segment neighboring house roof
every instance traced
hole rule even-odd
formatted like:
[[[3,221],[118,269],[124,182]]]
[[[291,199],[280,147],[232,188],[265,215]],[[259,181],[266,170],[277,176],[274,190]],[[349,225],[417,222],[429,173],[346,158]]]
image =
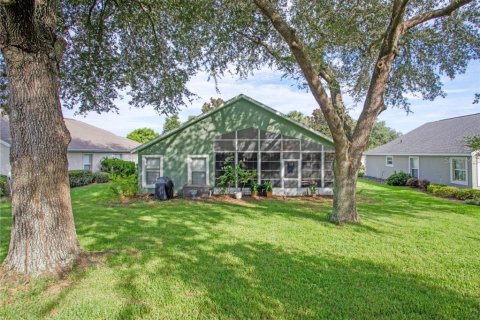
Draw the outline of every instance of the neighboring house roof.
[[[259,107],[264,109],[273,114],[279,116],[293,124],[304,129],[309,131],[319,137],[333,144],[333,140],[329,137],[306,126],[300,123],[289,118],[285,115],[274,109],[263,104],[258,101],[243,94],[241,94],[227,101],[220,107],[216,108],[211,111],[196,117],[177,128],[162,135],[148,142],[137,147],[130,152],[134,153],[138,152],[148,147],[173,135],[202,120],[242,99],[250,102]]]
[[[90,152],[130,152],[130,150],[140,145],[140,143],[134,141],[123,137],[118,136],[110,132],[86,123],[72,119],[65,119],[65,123],[71,135],[71,141],[68,147],[68,151],[75,152],[87,151]],[[0,117],[0,139],[5,143],[11,144],[9,122],[6,117]]]
[[[465,141],[465,137],[480,135],[480,113],[469,115],[446,119],[427,123],[400,137],[386,144],[365,152],[366,155],[450,155],[458,155],[462,154],[470,156],[471,152]]]

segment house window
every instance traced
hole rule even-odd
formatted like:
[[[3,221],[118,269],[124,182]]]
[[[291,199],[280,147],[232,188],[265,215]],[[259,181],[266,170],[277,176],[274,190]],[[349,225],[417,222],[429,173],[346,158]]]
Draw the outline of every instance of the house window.
[[[418,179],[419,177],[419,158],[417,157],[409,157],[409,167],[410,175]]]
[[[93,155],[91,154],[83,154],[83,169],[91,171],[92,169],[92,161]]]
[[[208,176],[209,178],[208,161],[208,155],[192,155],[188,157],[188,176],[189,184],[194,185],[209,185],[209,181]]]
[[[143,156],[142,162],[143,166],[142,175],[142,186],[146,188],[151,188],[155,186],[156,181],[158,177],[163,176],[163,157],[159,155],[150,155],[146,156]]]
[[[386,166],[391,167],[395,166],[393,164],[393,156],[386,156]]]
[[[467,159],[465,158],[451,158],[450,160],[451,174],[451,183],[467,185]]]

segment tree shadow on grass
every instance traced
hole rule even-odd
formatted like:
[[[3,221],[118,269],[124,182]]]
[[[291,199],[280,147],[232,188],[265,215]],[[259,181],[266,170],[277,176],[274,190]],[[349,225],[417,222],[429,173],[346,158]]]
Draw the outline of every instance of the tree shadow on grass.
[[[213,203],[159,203],[116,206],[98,205],[103,197],[99,196],[92,200],[75,203],[75,217],[78,233],[84,247],[89,250],[129,250],[137,254],[123,253],[112,256],[108,261],[108,268],[112,268],[117,276],[115,289],[126,301],[118,311],[116,318],[156,318],[172,304],[184,304],[183,309],[171,310],[164,318],[193,317],[186,300],[191,299],[200,304],[196,317],[201,318],[241,319],[246,318],[365,318],[419,318],[448,319],[452,318],[475,319],[480,317],[479,297],[469,297],[445,287],[439,281],[400,271],[388,265],[360,259],[349,259],[339,256],[323,254],[313,255],[260,241],[250,241],[241,237],[233,239],[219,225],[239,223],[234,217],[241,216],[248,220],[267,215],[288,220],[309,219],[316,223],[332,227],[324,218],[326,211],[315,213],[316,207],[308,208],[299,206],[298,202],[259,203],[252,207],[233,204]],[[368,219],[385,224],[384,218],[392,215],[409,219],[423,219],[417,208],[403,217],[401,208],[404,204],[393,204],[389,210],[376,212],[384,204],[375,202],[361,205],[370,205]],[[42,310],[48,316],[72,290],[66,290],[50,301]],[[370,223],[367,229],[359,225],[351,228],[366,233],[377,233]],[[328,206],[319,206],[320,210],[328,210]],[[154,293],[150,287],[162,288]]]
[[[223,223],[234,223],[233,215],[242,215],[254,219],[256,215],[281,215],[286,219],[311,218],[299,214],[302,209],[289,208],[282,213],[265,212],[261,209],[250,211],[238,205],[228,204],[200,204],[191,208],[178,210],[175,214],[162,211],[140,210],[136,218],[133,214],[127,219],[115,218],[115,237],[104,232],[103,228],[109,228],[100,216],[95,227],[82,222],[81,232],[86,233],[93,227],[96,241],[102,244],[112,243],[114,247],[128,246],[140,252],[140,257],[121,255],[111,258],[111,267],[121,267],[119,289],[129,302],[119,312],[118,318],[157,317],[156,311],[148,307],[156,304],[154,296],[145,288],[144,283],[163,283],[168,291],[179,300],[185,299],[188,293],[168,284],[172,278],[178,279],[190,291],[199,292],[204,307],[200,317],[230,319],[253,318],[388,318],[477,319],[480,315],[480,306],[475,299],[445,288],[435,280],[401,272],[388,266],[359,259],[346,259],[339,256],[323,255],[313,256],[298,252],[287,251],[283,248],[266,243],[234,240],[229,243],[223,237],[222,230],[217,230],[216,225]],[[140,223],[150,211],[151,223]],[[373,229],[361,229],[365,232],[377,232]],[[172,314],[172,318],[185,316],[181,314]],[[314,217],[314,221],[326,223]]]
[[[269,244],[241,242],[230,245],[220,245],[211,250],[201,250],[202,244],[198,245],[185,241],[174,247],[165,248],[159,255],[168,265],[163,268],[139,271],[144,262],[132,261],[132,268],[127,268],[123,277],[126,282],[119,285],[129,289],[123,292],[133,301],[138,301],[141,296],[146,297],[147,292],[140,293],[142,289],[134,286],[132,280],[141,274],[144,280],[154,282],[173,277],[181,279],[186,287],[206,292],[202,317],[208,318],[212,314],[221,319],[239,319],[312,318],[358,319],[385,318],[478,319],[480,315],[480,306],[475,299],[441,287],[432,285],[430,280],[392,270],[385,266],[358,259],[347,260],[334,256],[310,256],[299,253],[286,252],[280,248]],[[148,309],[131,302],[120,314],[136,317],[148,315]],[[174,292],[177,296],[182,297],[184,292]]]

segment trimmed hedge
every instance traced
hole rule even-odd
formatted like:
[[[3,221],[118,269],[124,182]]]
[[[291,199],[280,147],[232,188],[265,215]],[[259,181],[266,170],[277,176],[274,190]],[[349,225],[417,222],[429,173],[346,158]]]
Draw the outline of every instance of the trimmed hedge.
[[[100,164],[100,171],[108,173],[114,175],[120,175],[125,176],[136,175],[136,167],[134,162],[130,161],[123,160],[115,158],[103,158]]]
[[[475,202],[475,199],[480,199],[480,190],[472,189],[460,189],[455,187],[437,184],[430,184],[427,188],[427,192],[431,193],[437,196],[447,198],[455,198],[459,200],[465,200],[466,203],[471,200],[474,200],[471,202]]]
[[[395,172],[395,173],[388,177],[386,180],[387,185],[396,186],[405,186],[407,182],[408,179],[412,177],[408,174],[404,172]]]
[[[0,197],[2,197],[8,195],[8,190],[9,186],[8,184],[8,180],[7,176],[3,175],[0,175]]]
[[[109,179],[109,174],[105,172],[97,172],[93,173],[94,182],[97,183],[105,183],[109,182],[110,178]]]
[[[462,200],[466,200],[470,199],[479,198],[480,200],[480,190],[470,189],[459,189],[458,193],[457,194],[457,199]]]
[[[73,170],[68,172],[69,175],[70,185],[71,188],[82,186],[84,186],[90,184],[94,181],[94,177],[92,172],[88,170]]]
[[[434,193],[434,191],[440,188],[445,187],[446,187],[446,185],[436,184],[431,184],[427,186],[426,191],[430,193]]]
[[[448,186],[443,186],[445,187],[438,188],[433,191],[433,194],[440,197],[447,198],[457,198],[457,197],[459,190],[459,189],[454,187]]]

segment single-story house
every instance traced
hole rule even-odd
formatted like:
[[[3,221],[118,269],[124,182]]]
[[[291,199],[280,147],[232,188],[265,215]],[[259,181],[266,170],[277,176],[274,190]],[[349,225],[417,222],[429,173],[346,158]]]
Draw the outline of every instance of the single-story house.
[[[118,136],[110,132],[83,122],[72,119],[65,119],[65,123],[71,135],[71,141],[68,147],[68,156],[69,170],[84,169],[94,171],[98,171],[101,160],[106,157],[113,157],[136,162],[137,157],[129,152],[140,144],[139,143],[123,137]],[[0,116],[0,174],[5,175],[10,175],[10,145],[11,141],[9,121],[7,116]]]
[[[480,113],[468,115],[427,123],[412,131],[386,144],[365,152],[366,160],[366,176],[385,179],[395,172],[405,172],[420,179],[426,179],[433,183],[445,184],[462,188],[473,188],[480,189],[480,153],[472,152],[466,144],[465,137],[480,135]]]
[[[138,155],[139,182],[143,191],[153,193],[157,177],[166,176],[173,180],[175,193],[180,194],[184,188],[207,186],[215,191],[216,181],[222,173],[222,168],[227,158],[240,164],[243,168],[256,171],[258,184],[268,181],[272,182],[274,194],[296,195],[305,194],[309,185],[316,184],[318,194],[327,194],[332,192],[334,151],[332,139],[288,118],[279,112],[245,95],[239,95],[213,110],[191,120],[180,127],[138,147],[131,151]]]

